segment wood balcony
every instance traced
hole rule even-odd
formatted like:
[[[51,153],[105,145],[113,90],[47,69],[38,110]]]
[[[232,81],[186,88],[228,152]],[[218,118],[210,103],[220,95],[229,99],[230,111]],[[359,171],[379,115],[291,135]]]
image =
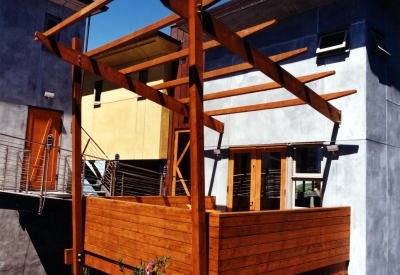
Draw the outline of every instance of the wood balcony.
[[[217,212],[207,213],[208,231],[208,274],[339,274],[347,274],[347,263],[349,259],[350,233],[350,207],[337,207],[335,208],[322,208],[270,211],[223,213]],[[129,267],[138,265],[140,260],[147,261],[156,257],[171,256],[166,274],[192,274],[192,241],[191,232],[192,228],[191,211],[187,207],[191,197],[114,197],[110,199],[90,197],[86,199],[83,261],[86,265],[110,274],[121,274],[116,263],[121,258],[126,266],[124,274],[130,274]],[[206,197],[206,209],[215,209],[215,197]]]

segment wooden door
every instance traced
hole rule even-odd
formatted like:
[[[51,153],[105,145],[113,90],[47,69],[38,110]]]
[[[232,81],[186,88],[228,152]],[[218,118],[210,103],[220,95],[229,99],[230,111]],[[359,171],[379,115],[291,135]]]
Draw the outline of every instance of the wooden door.
[[[228,202],[228,211],[232,212],[245,211],[274,210],[281,209],[285,209],[286,195],[285,191],[286,181],[286,147],[262,147],[260,148],[235,148],[230,150],[229,171]]]
[[[27,126],[25,150],[29,150],[30,154],[25,154],[25,163],[24,165],[28,171],[25,180],[28,176],[28,190],[39,190],[43,181],[44,187],[49,191],[56,190],[58,151],[55,147],[59,146],[60,137],[61,113],[59,112],[34,108],[30,108],[29,110]],[[46,141],[49,134],[52,134],[54,138],[53,147],[51,150],[46,150]],[[24,190],[27,186],[23,186]],[[25,183],[24,179],[22,182]]]

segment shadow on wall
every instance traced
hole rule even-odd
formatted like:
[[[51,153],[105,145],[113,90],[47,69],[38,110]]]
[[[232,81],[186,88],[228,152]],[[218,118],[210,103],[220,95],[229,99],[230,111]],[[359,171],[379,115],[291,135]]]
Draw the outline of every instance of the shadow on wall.
[[[323,198],[326,188],[326,187],[329,183],[329,174],[332,161],[337,160],[341,157],[339,156],[344,156],[353,154],[357,154],[359,150],[359,145],[353,145],[339,144],[339,150],[335,152],[330,152],[326,151],[325,153],[326,157],[326,161],[324,170],[323,181],[324,182],[322,190],[322,196]],[[330,144],[335,144],[337,137],[339,126],[340,125],[335,124],[332,131],[331,140]]]
[[[64,264],[64,249],[72,248],[72,224],[71,201],[48,199],[46,198],[42,215],[38,215],[39,198],[12,194],[0,193],[0,208],[19,211],[19,223],[23,231],[27,232],[29,238],[46,273],[47,274],[71,274],[71,266]],[[35,271],[33,264],[28,258],[31,256],[36,257],[36,255],[26,255],[27,251],[18,251],[18,247],[6,248],[11,251],[15,251],[15,255],[22,255],[16,257],[25,257],[22,259],[16,259],[16,263],[20,264],[23,262],[25,267],[24,270],[30,270]],[[16,222],[3,220],[2,223],[17,224]],[[9,244],[16,243],[21,240],[9,240]],[[10,230],[20,230],[15,228]],[[16,235],[20,239],[21,237]]]

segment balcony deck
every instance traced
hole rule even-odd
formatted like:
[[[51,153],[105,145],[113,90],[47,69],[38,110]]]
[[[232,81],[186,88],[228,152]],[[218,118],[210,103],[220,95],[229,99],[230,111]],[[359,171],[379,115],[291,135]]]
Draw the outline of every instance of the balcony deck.
[[[347,274],[346,263],[349,259],[350,233],[350,207],[337,207],[335,208],[321,208],[272,211],[221,213],[215,212],[207,214],[208,228],[208,265],[209,274],[337,274]],[[116,197],[111,198],[87,197],[86,202],[84,244],[84,261],[86,265],[110,274],[120,274],[116,261],[122,258],[128,275],[130,266],[138,265],[140,260],[147,261],[156,257],[170,256],[170,265],[167,270],[167,274],[192,274],[192,243],[191,232],[192,228],[191,211],[186,206],[190,201],[190,197]],[[206,197],[206,209],[215,208],[215,197]]]

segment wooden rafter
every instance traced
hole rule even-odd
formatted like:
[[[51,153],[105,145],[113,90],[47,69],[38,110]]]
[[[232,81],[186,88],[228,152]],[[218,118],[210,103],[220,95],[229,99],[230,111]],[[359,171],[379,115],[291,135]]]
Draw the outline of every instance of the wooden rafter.
[[[204,80],[209,80],[218,77],[230,74],[248,70],[253,68],[252,64],[244,63],[235,65],[207,72],[204,73]],[[189,77],[185,77],[178,79],[156,84],[150,86],[157,90],[165,89],[187,84],[189,83]],[[303,48],[276,55],[269,57],[276,62],[280,62],[299,55],[308,51],[308,47]],[[185,101],[179,100],[188,104],[188,99]]]
[[[91,50],[86,53],[89,56],[96,56],[108,51],[116,49],[132,43],[150,33],[157,31],[161,29],[177,22],[182,18],[176,14],[172,14],[145,27],[135,31],[131,33],[99,47]]]
[[[211,116],[218,115],[223,115],[230,114],[247,112],[264,110],[271,109],[286,107],[296,106],[305,104],[307,104],[300,99],[296,98],[296,99],[285,100],[260,104],[245,106],[229,108],[216,110],[207,111],[204,113]],[[327,94],[320,95],[325,100],[331,100],[346,96],[353,94],[357,92],[356,90],[350,90],[346,91],[338,92]]]
[[[113,1],[114,0],[97,0],[71,16],[61,22],[52,28],[43,33],[46,36],[50,36],[54,35],[58,33],[79,21],[85,18],[94,12],[100,9],[104,6]]]
[[[204,73],[204,78],[208,80],[214,78],[229,74],[245,71],[250,69],[254,69],[252,65],[248,63],[243,63],[239,64],[223,68],[207,72]],[[268,57],[275,62],[281,62],[297,56],[302,54],[308,52],[308,47],[304,47],[304,48],[294,50],[279,54]]]
[[[120,72],[126,74],[135,72],[150,68],[159,65],[174,61],[183,58],[187,57],[189,53],[189,49],[183,49],[183,50],[164,56],[160,57],[138,64],[125,68],[120,70]],[[247,37],[260,31],[276,24],[277,22],[275,19],[270,21],[266,22],[238,32],[236,33],[241,37]],[[203,43],[203,49],[204,51],[212,49],[220,46],[220,43],[214,40]]]
[[[36,32],[35,35],[46,47],[58,57],[71,64],[79,67],[85,70],[102,77],[102,78],[128,90],[132,91],[148,99],[184,116],[189,117],[189,109],[188,105],[184,104],[170,96],[157,91],[150,87],[142,83],[123,74],[109,66],[103,64],[89,57],[58,42],[50,40],[40,32]],[[223,123],[204,114],[204,125],[218,132],[223,132]]]
[[[336,123],[340,123],[340,111],[304,84],[299,81],[292,75],[265,55],[259,50],[243,39],[238,36],[231,30],[208,12],[204,10],[201,14],[203,30],[211,37],[218,41],[225,47],[266,75],[276,82],[280,84],[290,92],[329,119]],[[184,18],[188,18],[187,4],[185,0],[161,0],[165,6]]]
[[[262,84],[245,87],[234,89],[213,93],[204,95],[204,100],[211,100],[241,95],[264,91],[281,88],[283,86],[275,82],[270,82],[268,83]],[[304,83],[312,82],[313,81],[330,76],[336,73],[334,71],[329,71],[325,72],[319,73],[298,77],[298,80]],[[186,103],[190,100],[187,98],[183,98],[185,99],[180,99],[181,102]]]
[[[163,28],[171,25],[183,19],[177,14],[172,14],[149,25],[113,41],[99,47],[87,52],[86,55],[91,56],[95,56],[100,54],[104,52],[119,48],[134,42],[139,39],[150,33],[157,31]],[[203,0],[203,6],[207,6],[212,5],[221,0]]]

